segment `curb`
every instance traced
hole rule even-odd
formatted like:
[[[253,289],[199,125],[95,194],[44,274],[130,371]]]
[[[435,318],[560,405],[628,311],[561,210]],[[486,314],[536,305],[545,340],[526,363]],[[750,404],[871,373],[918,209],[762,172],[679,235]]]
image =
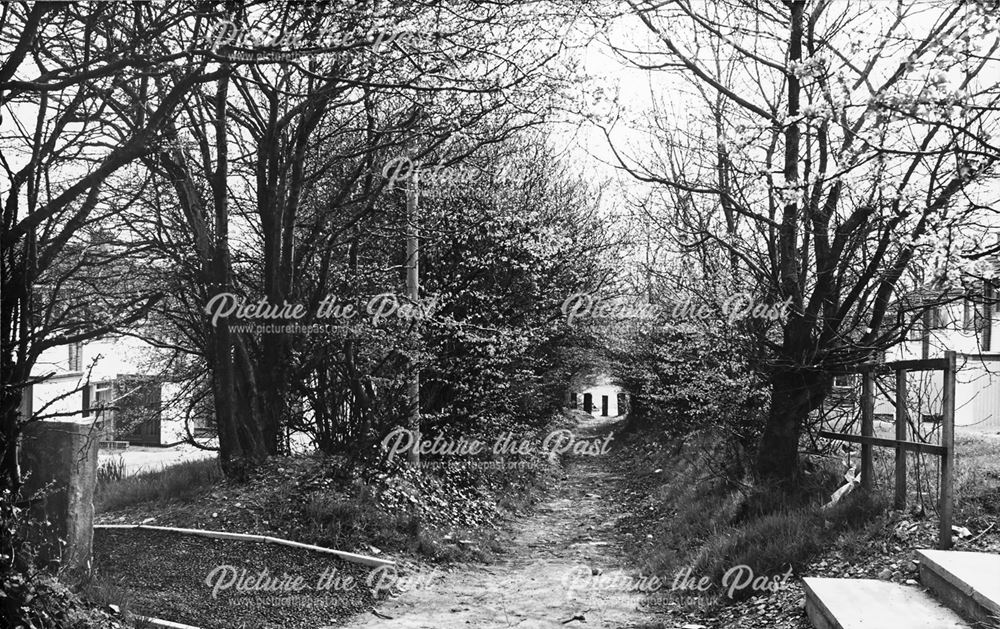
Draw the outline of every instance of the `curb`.
[[[153,617],[142,616],[142,615],[133,613],[131,616],[136,619],[149,624],[160,629],[202,629],[195,626],[170,621]]]
[[[394,561],[376,558],[348,552],[335,550],[285,539],[268,536],[196,529],[190,529],[139,524],[94,524],[93,529],[140,529],[164,531],[220,539],[228,539],[244,541],[256,541],[270,543],[309,550],[333,555],[347,561],[364,565],[378,567],[396,565]],[[179,629],[190,627],[186,625],[175,625],[164,625]]]

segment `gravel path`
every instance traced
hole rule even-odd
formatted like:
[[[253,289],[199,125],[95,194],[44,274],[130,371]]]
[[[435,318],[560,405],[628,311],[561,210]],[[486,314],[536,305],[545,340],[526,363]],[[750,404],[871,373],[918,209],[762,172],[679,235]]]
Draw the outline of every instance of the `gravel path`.
[[[536,507],[509,542],[509,549],[501,563],[485,566],[473,566],[443,574],[423,587],[412,588],[401,595],[376,606],[378,614],[364,614],[345,626],[353,629],[453,629],[513,627],[524,629],[567,626],[628,628],[649,625],[653,618],[639,608],[640,598],[612,584],[626,574],[614,525],[625,509],[615,498],[620,480],[600,456],[579,456],[568,459],[564,480],[552,490],[550,498]],[[573,431],[580,436],[602,435],[615,428],[615,419],[600,418]]]

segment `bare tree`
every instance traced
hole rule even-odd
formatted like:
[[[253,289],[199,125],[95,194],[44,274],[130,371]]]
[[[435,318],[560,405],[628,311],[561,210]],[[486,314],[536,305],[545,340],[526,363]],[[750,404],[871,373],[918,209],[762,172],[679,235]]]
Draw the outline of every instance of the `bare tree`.
[[[908,287],[903,274],[916,263],[933,263],[939,278],[958,273],[962,253],[980,249],[996,223],[983,223],[983,184],[994,174],[999,152],[995,142],[998,120],[998,39],[994,1],[941,4],[840,3],[823,0],[746,3],[733,0],[678,0],[650,3],[629,0],[630,11],[654,41],[649,52],[618,51],[638,66],[670,74],[678,110],[689,109],[689,119],[677,125],[660,116],[657,133],[664,140],[648,162],[617,147],[620,164],[637,178],[663,190],[672,236],[698,263],[686,278],[722,286],[724,292],[754,285],[757,300],[791,303],[787,318],[770,326],[758,321],[747,326],[763,352],[771,393],[770,411],[760,444],[757,467],[761,477],[787,482],[797,475],[799,438],[808,414],[824,400],[835,371],[874,358],[899,340],[920,312],[899,318],[893,304]]]
[[[186,52],[154,48],[143,43],[177,36],[178,26],[194,14],[189,4],[171,2],[164,6],[135,5],[126,10],[110,4],[87,6],[56,3],[6,3],[0,8],[1,42],[9,51],[0,67],[0,105],[3,109],[2,198],[2,316],[0,322],[2,373],[0,448],[3,458],[3,484],[16,489],[20,482],[16,453],[17,436],[26,419],[18,416],[22,393],[31,382],[31,371],[39,355],[48,348],[91,339],[141,319],[156,299],[156,292],[117,301],[117,308],[99,308],[87,301],[77,279],[82,268],[94,269],[93,250],[84,256],[83,230],[128,205],[128,200],[107,200],[102,185],[147,152],[190,90],[198,83],[215,78],[202,67],[183,68],[175,63],[186,58]],[[118,113],[109,106],[109,100],[135,89],[144,90],[142,106]],[[155,81],[161,89],[146,90]]]
[[[205,62],[223,62],[224,79],[197,92],[167,126],[160,150],[143,157],[146,167],[174,190],[177,221],[161,213],[134,219],[150,242],[174,249],[179,241],[162,226],[166,220],[187,234],[180,242],[193,256],[173,255],[189,264],[185,274],[202,307],[221,292],[232,292],[253,302],[262,297],[270,304],[298,303],[311,313],[336,284],[332,274],[339,255],[355,256],[362,219],[396,201],[384,195],[393,182],[383,176],[386,164],[403,157],[417,165],[437,159],[446,144],[462,145],[462,150],[445,156],[452,163],[482,145],[494,142],[541,120],[557,82],[548,89],[526,89],[550,79],[542,73],[560,42],[543,43],[530,24],[507,9],[454,6],[443,12],[437,3],[387,5],[378,14],[328,6],[262,2],[240,7],[207,29],[208,34],[235,27],[240,33],[277,32],[285,34],[274,45],[248,45],[253,37],[215,35],[193,50]],[[289,332],[260,333],[231,330],[225,318],[215,321],[200,311],[197,316],[172,316],[192,328],[215,379],[215,403],[223,461],[255,460],[279,450],[281,430],[291,417],[290,378],[303,347],[312,347]],[[355,407],[370,407],[372,392],[357,375],[355,340],[346,339],[343,356]],[[167,307],[190,307],[191,302],[165,301]],[[331,41],[322,34],[343,34]],[[380,32],[388,32],[385,42],[378,41]],[[230,253],[229,240],[240,244]]]

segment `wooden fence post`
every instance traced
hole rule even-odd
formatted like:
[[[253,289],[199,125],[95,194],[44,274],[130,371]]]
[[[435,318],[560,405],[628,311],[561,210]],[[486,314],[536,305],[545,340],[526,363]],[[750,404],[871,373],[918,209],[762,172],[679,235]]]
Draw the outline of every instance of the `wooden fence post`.
[[[874,433],[873,419],[874,411],[874,401],[873,388],[874,372],[870,367],[864,370],[863,375],[862,400],[862,418],[861,433],[863,437],[872,437]],[[862,465],[861,476],[861,485],[867,492],[873,488],[873,446],[869,443],[863,443],[861,450]]]
[[[956,377],[956,355],[954,351],[946,351],[945,356],[946,363],[943,374],[942,424],[941,442],[944,452],[941,457],[941,468],[939,494],[939,549],[949,549],[952,544],[953,476],[955,456],[954,447],[955,393]]]
[[[907,410],[906,406],[907,394],[907,371],[901,369],[896,371],[895,427],[895,439],[902,441],[907,440]],[[906,452],[902,447],[897,447],[895,451],[895,485],[894,508],[900,510],[905,509],[907,496],[906,475],[907,465]]]

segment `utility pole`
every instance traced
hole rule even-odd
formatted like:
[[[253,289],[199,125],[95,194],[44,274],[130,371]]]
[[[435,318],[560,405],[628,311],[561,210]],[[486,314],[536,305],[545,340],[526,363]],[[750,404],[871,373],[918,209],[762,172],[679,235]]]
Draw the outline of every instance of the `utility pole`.
[[[406,277],[407,295],[415,308],[419,301],[419,241],[418,220],[419,184],[418,175],[415,170],[410,177],[410,185],[407,190],[407,241],[406,245],[407,259],[407,273]],[[420,391],[419,368],[415,359],[411,359],[409,378],[407,387],[409,412],[409,429],[413,437],[414,446],[408,450],[408,461],[411,466],[419,465],[420,457],[418,446],[420,439]],[[419,316],[414,321],[413,335],[415,340],[419,338],[418,328]]]
[[[646,233],[647,238],[646,247],[646,281],[647,303],[652,304],[652,277],[651,242],[650,231],[647,226]]]

